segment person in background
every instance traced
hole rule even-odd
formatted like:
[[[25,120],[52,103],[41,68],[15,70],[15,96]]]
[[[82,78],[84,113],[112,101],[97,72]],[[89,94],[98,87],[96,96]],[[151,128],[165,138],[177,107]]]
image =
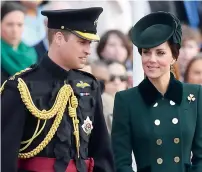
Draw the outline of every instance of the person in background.
[[[128,79],[127,72],[125,67],[122,63],[112,60],[111,62],[111,60],[107,62],[108,66],[109,75],[110,75],[109,81],[105,83],[105,92],[109,94],[114,97],[116,93],[117,92],[125,90],[128,88]]]
[[[24,16],[25,18],[24,10],[23,6],[15,2],[11,2],[7,1],[9,2],[4,2],[1,7],[1,84],[5,81],[11,76],[15,74],[15,73],[25,69],[38,61],[38,58],[35,50],[24,43],[21,38],[24,27]]]
[[[125,66],[121,63],[113,60],[110,60],[106,62],[108,66],[107,71],[108,78],[104,83],[104,91],[102,95],[103,106],[103,110],[107,127],[109,134],[111,134],[112,125],[113,115],[114,101],[114,97],[117,91],[126,90],[128,87],[128,85],[127,80],[128,82],[127,74]],[[102,74],[101,72],[100,75]]]
[[[129,58],[131,54],[131,48],[129,43],[128,38],[125,34],[118,30],[109,30],[102,36],[99,43],[97,47],[97,53],[100,59],[103,60],[115,60],[125,65],[127,64],[128,69],[126,70],[132,70],[132,63]]]
[[[47,30],[47,25],[48,21],[46,17],[44,20],[44,26],[46,29],[46,36],[39,42],[33,46],[35,49],[37,53],[37,54],[40,58],[41,59],[43,58],[48,51],[49,47],[48,39]]]
[[[99,60],[96,60],[91,63],[92,74],[96,77],[99,82],[101,86],[101,92],[103,93],[105,89],[105,84],[109,81],[109,77],[110,78],[107,64],[103,61]]]
[[[190,26],[184,25],[182,25],[182,46],[180,50],[179,58],[178,62],[180,71],[180,80],[182,81],[185,79],[183,78],[186,67],[190,60],[200,52],[200,47],[202,43],[202,39],[201,35],[199,31],[189,27]]]
[[[202,53],[200,53],[192,59],[190,61],[187,66],[186,71],[185,69],[184,81],[188,83],[195,84],[197,84],[202,85]]]
[[[105,119],[105,120],[109,134],[111,133],[111,124],[113,108],[114,99],[113,96],[110,95],[105,92],[105,85],[108,81],[109,82],[110,77],[108,68],[107,64],[104,61],[98,60],[91,62],[92,72],[92,74],[96,77],[99,82],[101,86],[102,98],[103,108],[103,112]]]
[[[132,158],[131,154],[133,150],[135,158],[138,172],[201,172],[202,168],[202,108],[201,104],[202,100],[202,86],[188,84],[178,81],[171,72],[171,67],[178,59],[182,33],[179,19],[170,13],[161,11],[149,14],[141,18],[134,26],[130,35],[133,44],[137,47],[141,57],[143,68],[146,78],[136,87],[123,91],[118,92],[115,97],[113,116],[112,132],[111,136],[115,162],[116,172],[133,172],[132,165]],[[191,152],[194,154],[190,160]]]
[[[132,27],[128,30],[127,37],[129,49],[129,53],[130,51],[129,55],[128,60],[127,58],[126,65],[127,71],[128,71],[132,72],[133,70],[133,65],[132,67],[133,61],[133,44],[130,38],[130,32],[132,28]]]
[[[43,0],[29,1],[20,0],[20,2],[25,8],[25,25],[22,37],[22,39],[27,45],[32,46],[36,45],[39,42],[45,37],[46,33],[46,29],[44,26],[44,19],[45,17],[40,14],[42,6]]]

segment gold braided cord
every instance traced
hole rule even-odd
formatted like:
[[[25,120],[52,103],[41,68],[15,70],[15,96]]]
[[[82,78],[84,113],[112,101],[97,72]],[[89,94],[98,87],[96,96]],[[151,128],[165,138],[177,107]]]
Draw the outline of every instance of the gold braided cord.
[[[66,84],[60,89],[58,93],[55,101],[54,104],[51,109],[47,111],[48,110],[42,110],[42,111],[37,108],[34,104],[32,99],[28,88],[25,82],[20,78],[18,78],[18,83],[19,81],[18,88],[19,89],[21,96],[22,100],[27,108],[30,112],[31,114],[40,119],[41,119],[45,120],[53,118],[57,113],[60,108],[63,101],[66,100],[65,97],[69,97],[72,91],[72,90],[71,86]],[[67,95],[63,94],[66,93]]]
[[[40,135],[44,128],[46,124],[46,120],[47,121],[46,119],[43,124],[43,125],[39,131],[38,133],[37,131],[37,133],[34,138],[34,139]],[[30,140],[31,139],[24,141],[21,142],[21,144],[25,144],[29,142]],[[39,124],[41,120],[38,120],[37,126],[38,126],[38,122]],[[35,131],[37,130],[38,132],[37,127]]]
[[[8,79],[10,80],[14,80],[16,76],[17,76],[23,73],[32,69],[33,68],[27,68],[25,69],[20,71],[16,73],[12,76]]]
[[[23,159],[30,158],[35,156],[43,150],[48,144],[50,142],[54,136],[58,128],[60,123],[61,123],[65,109],[66,106],[64,102],[63,103],[63,107],[59,110],[53,123],[48,133],[44,139],[36,148],[29,152],[25,153],[19,153],[18,157]]]
[[[28,148],[30,146],[34,139],[40,135],[44,128],[46,123],[46,120],[45,120],[43,125],[41,129],[40,129],[38,133],[38,131],[40,123],[40,121],[42,120],[38,119],[37,126],[33,135],[31,138],[25,141],[22,141],[21,144],[26,144],[24,147],[19,150],[21,152]]]
[[[79,121],[77,117],[76,109],[78,106],[78,102],[76,96],[75,97],[73,92],[72,95],[72,96],[69,103],[69,109],[68,107],[69,113],[69,115],[72,119],[73,123],[74,133],[76,144],[77,154],[79,159],[79,149],[80,145],[79,132]]]
[[[16,76],[21,74],[31,69],[32,68],[27,68],[23,70],[21,70],[21,71],[16,73],[12,76],[8,79],[10,80],[14,80]],[[4,89],[5,85],[7,82],[7,80],[5,81],[4,82],[0,88],[0,95],[1,95]]]
[[[76,145],[78,156],[79,158],[79,149],[80,145],[79,134],[79,128],[78,123],[79,125],[79,121],[77,118],[76,109],[78,106],[78,101],[76,97],[74,94],[73,90],[70,85],[65,84],[59,91],[55,103],[54,102],[55,107],[50,109],[54,109],[56,113],[51,117],[54,117],[55,115],[55,119],[48,133],[42,142],[34,149],[33,150],[26,153],[19,153],[18,157],[23,159],[30,158],[35,156],[43,150],[53,138],[62,120],[64,112],[66,108],[68,102],[69,100],[69,114],[73,121],[75,140],[76,138]],[[50,112],[49,114],[45,113],[44,114],[45,110],[39,111],[35,106],[31,98],[31,96],[25,82],[20,78],[18,80],[18,88],[21,95],[21,97],[27,108],[29,108],[30,112],[36,112],[36,109],[37,111],[37,118],[42,119],[46,119],[44,118],[50,119],[52,114]],[[29,144],[26,148],[30,145],[37,136],[41,133],[42,129],[38,132],[38,127],[36,127],[36,129],[31,139],[28,140],[21,143],[27,143]],[[21,149],[20,152],[24,151],[24,149]],[[35,114],[31,113],[36,117],[36,113]]]
[[[0,88],[0,93],[1,95],[4,89],[4,87],[7,82],[7,80],[5,81],[4,82]]]
[[[23,151],[29,147],[29,145],[31,145],[32,141],[33,141],[38,131],[39,128],[39,125],[40,125],[40,120],[38,120],[38,122],[37,122],[37,126],[33,135],[29,140],[21,142],[21,144],[26,144],[24,147],[19,150],[20,152]],[[27,144],[26,143],[27,143]]]

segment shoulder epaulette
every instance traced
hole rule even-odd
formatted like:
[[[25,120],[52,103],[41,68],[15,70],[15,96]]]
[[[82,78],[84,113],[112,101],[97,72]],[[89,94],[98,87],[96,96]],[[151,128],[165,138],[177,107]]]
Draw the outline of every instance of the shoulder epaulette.
[[[34,70],[36,66],[37,65],[32,65],[31,67],[27,68],[16,73],[12,76],[7,79],[9,80],[15,80],[16,78],[17,77],[22,76],[24,74],[28,73],[29,70],[29,72]],[[3,92],[5,85],[7,82],[7,80],[2,84],[2,86],[0,88],[0,94]]]
[[[76,72],[77,72],[83,75],[86,75],[91,78],[97,81],[97,78],[93,75],[91,73],[80,70],[76,69],[72,70]]]
[[[27,68],[25,69],[20,71],[14,74],[13,76],[9,77],[8,81],[9,80],[16,80],[14,79],[18,76],[20,76],[24,73],[26,73],[26,72],[31,70],[33,68]]]

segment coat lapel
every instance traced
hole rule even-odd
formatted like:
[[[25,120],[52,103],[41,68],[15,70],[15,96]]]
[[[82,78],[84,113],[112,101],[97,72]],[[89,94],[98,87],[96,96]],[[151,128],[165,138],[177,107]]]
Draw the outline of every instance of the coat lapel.
[[[138,89],[145,103],[149,106],[153,105],[159,98],[163,97],[173,101],[179,105],[181,104],[183,95],[183,87],[181,82],[175,79],[174,75],[171,72],[171,76],[168,88],[164,96],[161,95],[161,94],[149,80],[148,78],[145,79],[139,84]]]

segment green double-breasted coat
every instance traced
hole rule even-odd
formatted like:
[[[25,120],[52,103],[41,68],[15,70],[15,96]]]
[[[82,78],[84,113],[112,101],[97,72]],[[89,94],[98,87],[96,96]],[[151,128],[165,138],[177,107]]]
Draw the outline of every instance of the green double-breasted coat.
[[[193,85],[182,83],[176,80],[172,75],[166,95],[162,96],[151,83],[148,79],[145,79],[139,86],[116,94],[114,107],[112,131],[112,142],[116,168],[116,172],[132,172],[131,164],[132,164],[131,152],[133,151],[135,156],[138,172],[202,172],[202,87],[198,85]],[[191,150],[193,153],[193,158],[191,155]]]

